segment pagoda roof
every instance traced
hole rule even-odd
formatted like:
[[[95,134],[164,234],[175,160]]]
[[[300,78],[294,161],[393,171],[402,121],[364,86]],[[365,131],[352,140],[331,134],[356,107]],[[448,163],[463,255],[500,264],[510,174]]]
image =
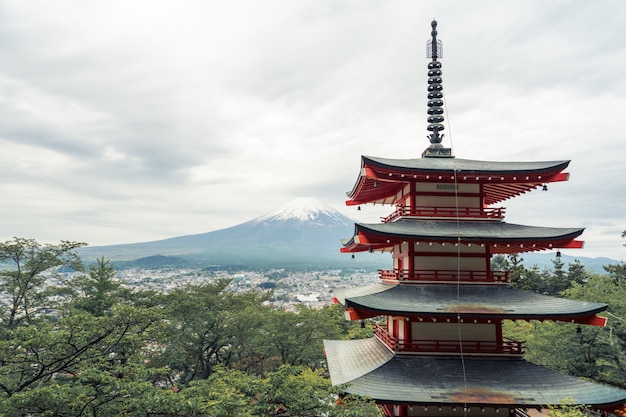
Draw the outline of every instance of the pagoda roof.
[[[392,222],[368,224],[356,223],[353,237],[343,240],[342,252],[352,252],[367,251],[371,249],[383,249],[392,246],[400,240],[410,240],[420,242],[428,242],[474,244],[485,244],[490,245],[491,253],[516,253],[542,250],[552,248],[571,248],[582,247],[582,242],[573,240],[584,232],[584,228],[564,228],[529,226],[499,222],[471,221],[402,219]]]
[[[606,310],[608,304],[566,299],[538,294],[508,286],[496,285],[448,285],[426,284],[402,284],[382,282],[356,288],[338,291],[334,297],[346,308],[351,308],[372,316],[391,313],[401,315],[429,317],[456,318],[459,313],[466,318],[488,318],[532,320],[549,320],[572,321],[591,324],[596,323],[595,314]]]
[[[570,399],[576,404],[606,409],[619,408],[626,402],[626,390],[575,378],[531,363],[519,358],[498,358],[394,355],[385,345],[376,338],[356,340],[324,340],[329,371],[333,385],[347,384],[345,392],[370,397],[381,403],[462,406],[494,406],[526,408],[560,404],[565,399]]]
[[[441,183],[484,184],[484,203],[490,205],[524,193],[550,182],[568,180],[568,173],[561,173],[569,164],[570,160],[527,162],[505,162],[473,160],[454,158],[432,158],[396,159],[362,156],[361,172],[352,190],[348,194],[348,205],[371,203],[388,204],[395,204],[398,193],[406,183],[411,181]]]

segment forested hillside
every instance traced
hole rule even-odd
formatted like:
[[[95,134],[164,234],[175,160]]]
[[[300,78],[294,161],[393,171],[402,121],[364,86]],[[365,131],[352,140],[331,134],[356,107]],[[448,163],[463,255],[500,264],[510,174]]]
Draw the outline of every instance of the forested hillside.
[[[370,337],[372,329],[343,320],[343,311],[332,305],[317,310],[304,307],[292,312],[273,308],[266,303],[271,293],[256,290],[238,294],[227,291],[228,280],[216,280],[190,285],[165,293],[126,288],[117,280],[111,263],[103,258],[85,271],[75,250],[83,244],[72,242],[44,245],[32,240],[16,238],[0,244],[0,292],[4,301],[0,308],[0,416],[133,416],[377,416],[378,412],[368,399],[340,397],[341,387],[332,387],[326,375],[322,339]],[[576,262],[565,267],[557,257],[552,269],[524,268],[519,257],[494,257],[494,268],[511,270],[514,286],[547,294],[609,303],[607,328],[580,326],[565,323],[507,322],[506,336],[528,342],[526,359],[574,375],[626,388],[626,267],[622,264],[607,266],[605,274],[592,274]],[[83,273],[65,275],[58,272],[63,265]]]
[[[66,279],[53,271],[64,265],[81,271],[81,261],[74,252],[80,243],[64,242],[58,245],[43,245],[31,240],[17,238],[0,244],[0,259],[4,267],[0,272],[0,288],[6,303],[0,309],[0,416],[122,416],[359,416],[378,415],[374,404],[364,400],[351,398],[336,399],[341,388],[334,388],[324,375],[322,338],[340,338],[359,337],[369,331],[344,320],[342,312],[331,306],[320,309],[301,308],[294,313],[263,306],[270,293],[257,291],[237,295],[224,290],[229,281],[219,280],[179,288],[167,294],[125,288],[114,279],[115,271],[109,262],[102,259],[84,273]]]

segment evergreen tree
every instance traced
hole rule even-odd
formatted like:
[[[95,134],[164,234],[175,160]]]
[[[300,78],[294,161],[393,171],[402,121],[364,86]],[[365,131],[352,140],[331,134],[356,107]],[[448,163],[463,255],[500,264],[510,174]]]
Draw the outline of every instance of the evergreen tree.
[[[558,256],[552,260],[553,267],[551,271],[547,274],[546,285],[544,289],[544,293],[548,295],[553,295],[558,296],[565,290],[570,287],[570,283],[568,279],[568,275],[564,269],[564,264],[562,261],[560,256]]]
[[[582,284],[586,283],[589,277],[589,274],[579,260],[575,259],[574,262],[569,264],[568,267],[567,278],[570,283],[570,286],[574,284]]]

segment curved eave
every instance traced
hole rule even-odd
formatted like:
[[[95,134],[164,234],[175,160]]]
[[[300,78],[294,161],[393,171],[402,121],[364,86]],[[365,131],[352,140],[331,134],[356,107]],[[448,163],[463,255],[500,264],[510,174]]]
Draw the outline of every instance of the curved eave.
[[[385,353],[386,346],[374,338],[358,340],[324,340],[329,371],[333,385],[346,384],[346,392],[372,398],[379,403],[432,406],[466,406],[470,407],[493,406],[507,408],[531,408],[559,405],[564,398],[569,398],[575,404],[604,409],[620,409],[626,401],[626,391],[616,388],[572,377],[528,362],[522,359],[478,358],[461,358],[396,355]]]
[[[446,220],[437,221],[417,220],[400,220],[393,222],[370,224],[355,223],[354,235],[350,238],[342,241],[343,245],[342,252],[359,252],[373,250],[386,250],[403,241],[443,243],[469,245],[488,245],[491,253],[517,253],[535,251],[556,248],[582,248],[583,242],[575,239],[583,233],[584,228],[560,228],[529,226],[513,224],[502,222],[454,221]]]
[[[346,205],[355,205],[368,203],[387,204],[395,204],[398,192],[406,184],[412,181],[424,182],[484,184],[484,204],[491,205],[525,193],[547,183],[568,180],[568,174],[562,172],[568,165],[570,161],[512,162],[499,162],[470,160],[451,158],[422,158],[401,160],[362,156],[361,172],[351,191],[347,193],[349,199]]]
[[[357,314],[366,317],[390,314],[434,318],[456,318],[459,313],[466,318],[481,318],[520,320],[549,320],[604,325],[605,321],[596,319],[596,314],[606,310],[608,304],[566,299],[538,294],[506,286],[478,285],[457,286],[435,285],[393,284],[379,283],[368,286],[339,291],[334,298],[347,310],[355,310]]]

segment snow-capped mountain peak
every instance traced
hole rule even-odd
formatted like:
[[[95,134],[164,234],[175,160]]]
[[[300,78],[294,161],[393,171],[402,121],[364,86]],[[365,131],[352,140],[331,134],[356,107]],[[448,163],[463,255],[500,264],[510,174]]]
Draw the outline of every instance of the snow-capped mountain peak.
[[[324,224],[330,223],[349,224],[352,222],[333,208],[314,197],[304,197],[294,199],[278,209],[257,219],[259,221],[281,221],[294,220],[300,222],[310,222]]]

